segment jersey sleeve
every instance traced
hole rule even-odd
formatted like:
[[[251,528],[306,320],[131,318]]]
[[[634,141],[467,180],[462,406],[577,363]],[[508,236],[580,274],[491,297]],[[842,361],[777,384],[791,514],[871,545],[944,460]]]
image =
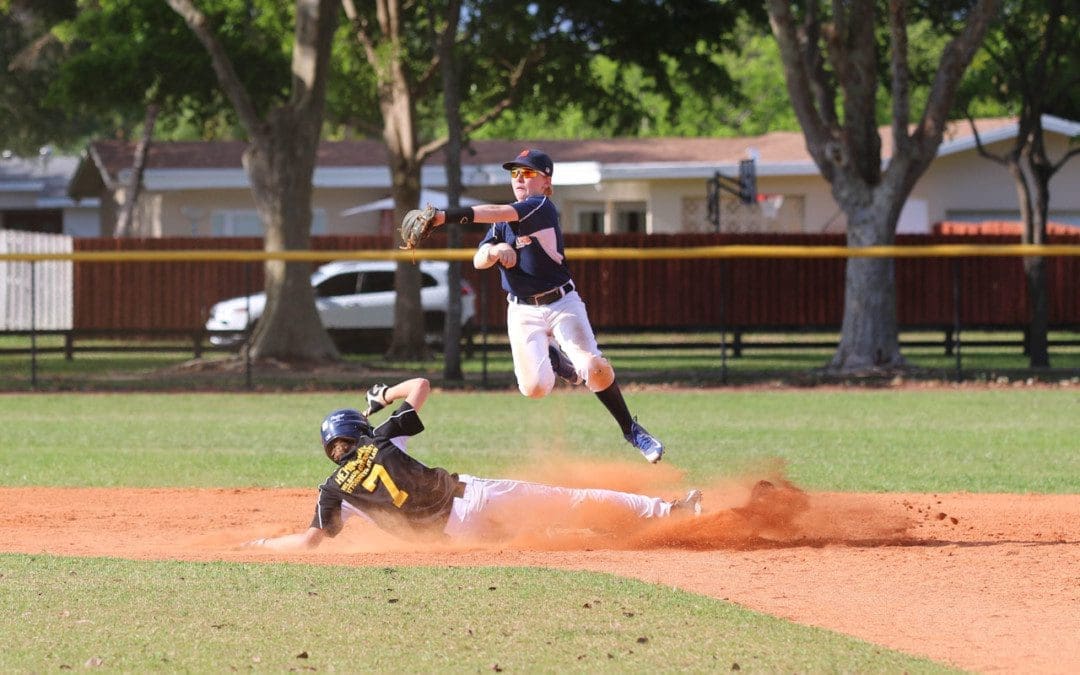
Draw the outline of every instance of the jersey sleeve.
[[[329,489],[328,490],[325,484],[320,487],[315,513],[310,526],[323,530],[328,536],[333,537],[337,535],[343,527],[342,508],[342,500],[340,495]]]
[[[391,415],[388,419],[374,429],[373,435],[376,440],[391,440],[402,436],[410,437],[420,433],[424,430],[424,426],[420,419],[418,414],[411,404],[404,401]]]
[[[551,200],[541,195],[534,195],[512,205],[518,215],[518,221],[517,230],[519,235],[531,235],[541,231],[559,228],[558,212]]]

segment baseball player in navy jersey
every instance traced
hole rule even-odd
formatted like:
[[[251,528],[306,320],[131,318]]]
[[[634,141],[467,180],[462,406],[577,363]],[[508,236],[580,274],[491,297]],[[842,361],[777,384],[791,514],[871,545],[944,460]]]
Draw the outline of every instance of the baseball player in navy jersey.
[[[508,205],[488,204],[437,211],[433,222],[440,226],[447,221],[492,224],[473,257],[474,268],[482,270],[498,264],[503,288],[508,294],[507,326],[518,387],[522,394],[535,399],[548,395],[554,386],[556,374],[574,385],[583,384],[595,393],[621,427],[624,436],[652,464],[661,460],[665,447],[631,415],[615,377],[614,370],[598,346],[584,303],[575,288],[565,257],[559,213],[551,200],[553,164],[547,153],[528,148],[502,167],[510,172],[511,184],[516,201]]]
[[[314,516],[307,531],[247,542],[243,546],[283,550],[298,550],[316,547],[324,538],[337,536],[348,517],[359,516],[392,533],[407,538],[467,538],[486,540],[512,535],[522,513],[544,513],[553,527],[588,505],[603,506],[607,512],[625,513],[629,520],[701,514],[701,491],[691,490],[684,498],[672,501],[614,490],[568,488],[515,480],[480,478],[427,466],[406,452],[407,440],[425,429],[418,414],[431,391],[428,380],[415,377],[392,386],[374,385],[367,393],[368,409],[363,413],[356,409],[336,409],[323,419],[320,432],[324,452],[338,466],[320,486]],[[399,400],[399,407],[382,423],[372,428],[367,417]]]

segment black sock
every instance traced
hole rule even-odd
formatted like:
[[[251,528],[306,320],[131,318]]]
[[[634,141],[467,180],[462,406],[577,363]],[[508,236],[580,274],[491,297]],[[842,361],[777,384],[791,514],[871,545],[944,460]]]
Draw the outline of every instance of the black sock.
[[[606,389],[595,394],[618,423],[624,435],[629,433],[633,420],[630,412],[621,392],[618,382],[614,382]]]

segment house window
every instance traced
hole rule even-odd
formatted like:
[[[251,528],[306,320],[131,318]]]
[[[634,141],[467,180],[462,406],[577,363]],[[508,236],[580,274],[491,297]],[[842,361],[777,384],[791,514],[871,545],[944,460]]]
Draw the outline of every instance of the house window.
[[[584,233],[604,234],[604,212],[602,208],[598,210],[594,209],[578,210],[578,231]]]
[[[630,202],[632,203],[621,203],[616,205],[616,231],[622,233],[634,233],[643,234],[647,233],[646,216],[646,208],[644,203]]]
[[[0,228],[33,232],[58,234],[63,232],[63,215],[61,210],[13,210],[5,212],[0,212]]]
[[[576,206],[577,228],[578,232],[603,234],[607,231],[605,227],[606,217],[606,208],[610,208],[613,217],[611,232],[618,233],[647,233],[646,216],[646,202],[611,202],[607,204],[592,203],[580,204]]]
[[[257,212],[253,209],[237,209],[233,210],[215,210],[211,216],[212,237],[263,237],[264,233],[262,224]],[[315,209],[312,213],[312,235],[321,235],[326,233],[326,213],[324,209]]]

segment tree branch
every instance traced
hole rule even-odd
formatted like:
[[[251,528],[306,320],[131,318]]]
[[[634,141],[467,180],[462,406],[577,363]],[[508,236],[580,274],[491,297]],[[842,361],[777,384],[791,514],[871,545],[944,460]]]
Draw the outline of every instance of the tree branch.
[[[1066,152],[1064,156],[1057,162],[1051,165],[1051,175],[1057,173],[1069,160],[1075,156],[1080,155],[1080,147],[1076,147]]]
[[[808,142],[808,147],[820,169],[829,176],[831,163],[820,150],[831,139],[830,126],[835,117],[831,100],[827,100],[823,93],[824,80],[817,76],[823,72],[816,63],[812,63],[816,48],[816,19],[813,15],[815,3],[811,0],[807,5],[806,30],[802,37],[808,43],[800,50],[801,42],[789,2],[785,0],[768,0],[768,10],[771,28],[779,47],[790,99]]]
[[[988,151],[983,144],[973,117],[969,111],[965,111],[965,116],[968,121],[970,127],[976,144],[976,148],[979,155],[985,158],[1007,167],[1009,165],[1009,161],[1006,157],[993,154]]]
[[[293,78],[290,103],[294,111],[301,114],[314,105],[322,105],[324,100],[318,90],[324,86],[329,65],[330,42],[337,23],[337,16],[327,16],[332,10],[332,0],[296,0],[296,24],[291,66]]]
[[[906,0],[890,0],[888,20],[891,38],[891,89],[893,101],[892,116],[893,156],[900,154],[907,154],[909,144],[908,127],[910,119],[910,73],[908,59],[907,8]]]
[[[373,42],[369,33],[367,20],[357,12],[353,0],[341,0],[346,16],[350,23],[354,36],[364,51],[367,61],[374,67],[377,62],[377,56]],[[379,78],[380,86],[382,86],[382,78]]]
[[[265,134],[265,124],[260,118],[248,93],[237,73],[223,46],[209,27],[205,15],[189,0],[167,0],[169,6],[183,18],[198,40],[203,44],[211,58],[212,65],[221,85],[234,107],[241,123],[252,138],[262,138]]]
[[[943,135],[948,113],[954,101],[954,94],[965,69],[970,62],[998,11],[1000,0],[978,0],[970,12],[968,20],[960,34],[949,43],[944,50],[930,90],[927,104],[917,129],[912,136],[913,143],[926,163],[933,159],[927,156],[937,148]]]

